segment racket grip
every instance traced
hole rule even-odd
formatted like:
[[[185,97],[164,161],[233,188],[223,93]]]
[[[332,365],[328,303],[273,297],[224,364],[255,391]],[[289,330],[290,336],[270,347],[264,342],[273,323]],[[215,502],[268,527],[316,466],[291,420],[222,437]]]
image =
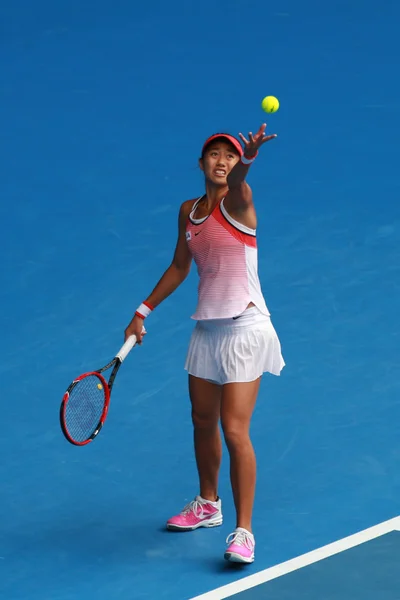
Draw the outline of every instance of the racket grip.
[[[135,335],[130,335],[127,340],[116,355],[116,359],[117,357],[122,363],[136,343],[137,339]]]

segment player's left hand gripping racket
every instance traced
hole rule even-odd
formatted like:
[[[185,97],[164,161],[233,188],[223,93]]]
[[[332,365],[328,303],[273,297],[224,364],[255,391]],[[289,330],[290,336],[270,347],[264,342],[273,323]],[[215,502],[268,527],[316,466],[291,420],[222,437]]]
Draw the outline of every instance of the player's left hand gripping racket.
[[[112,387],[117,373],[123,361],[136,343],[136,336],[132,335],[127,340],[111,362],[98,370],[85,373],[78,377],[70,384],[65,393],[60,408],[60,422],[62,430],[67,440],[72,444],[79,446],[85,445],[93,441],[103,427],[108,411]],[[108,383],[102,374],[113,366]]]

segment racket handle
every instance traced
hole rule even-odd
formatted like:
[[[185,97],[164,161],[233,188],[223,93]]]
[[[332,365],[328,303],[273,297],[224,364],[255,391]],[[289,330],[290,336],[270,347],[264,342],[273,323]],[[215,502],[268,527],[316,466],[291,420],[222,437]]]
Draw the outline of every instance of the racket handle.
[[[137,339],[135,335],[130,335],[127,340],[116,355],[116,359],[117,357],[122,363],[136,343]]]

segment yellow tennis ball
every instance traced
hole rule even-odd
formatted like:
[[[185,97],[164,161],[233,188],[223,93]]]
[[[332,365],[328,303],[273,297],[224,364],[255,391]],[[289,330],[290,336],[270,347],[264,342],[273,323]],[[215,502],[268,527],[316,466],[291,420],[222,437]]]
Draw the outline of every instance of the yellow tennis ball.
[[[262,101],[261,105],[263,110],[268,113],[272,113],[276,112],[279,108],[279,102],[277,98],[273,96],[266,96]]]
[[[100,383],[98,383],[97,386],[99,390],[102,390],[103,388],[102,384]]]

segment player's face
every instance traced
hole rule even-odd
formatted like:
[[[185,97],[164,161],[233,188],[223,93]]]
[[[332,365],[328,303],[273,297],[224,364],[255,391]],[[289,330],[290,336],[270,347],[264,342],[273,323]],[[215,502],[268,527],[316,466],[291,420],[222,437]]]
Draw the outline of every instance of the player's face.
[[[200,167],[204,172],[206,179],[216,185],[227,185],[227,176],[240,158],[237,152],[231,144],[223,141],[216,140],[216,143],[211,143],[207,148],[203,157],[200,161]]]

